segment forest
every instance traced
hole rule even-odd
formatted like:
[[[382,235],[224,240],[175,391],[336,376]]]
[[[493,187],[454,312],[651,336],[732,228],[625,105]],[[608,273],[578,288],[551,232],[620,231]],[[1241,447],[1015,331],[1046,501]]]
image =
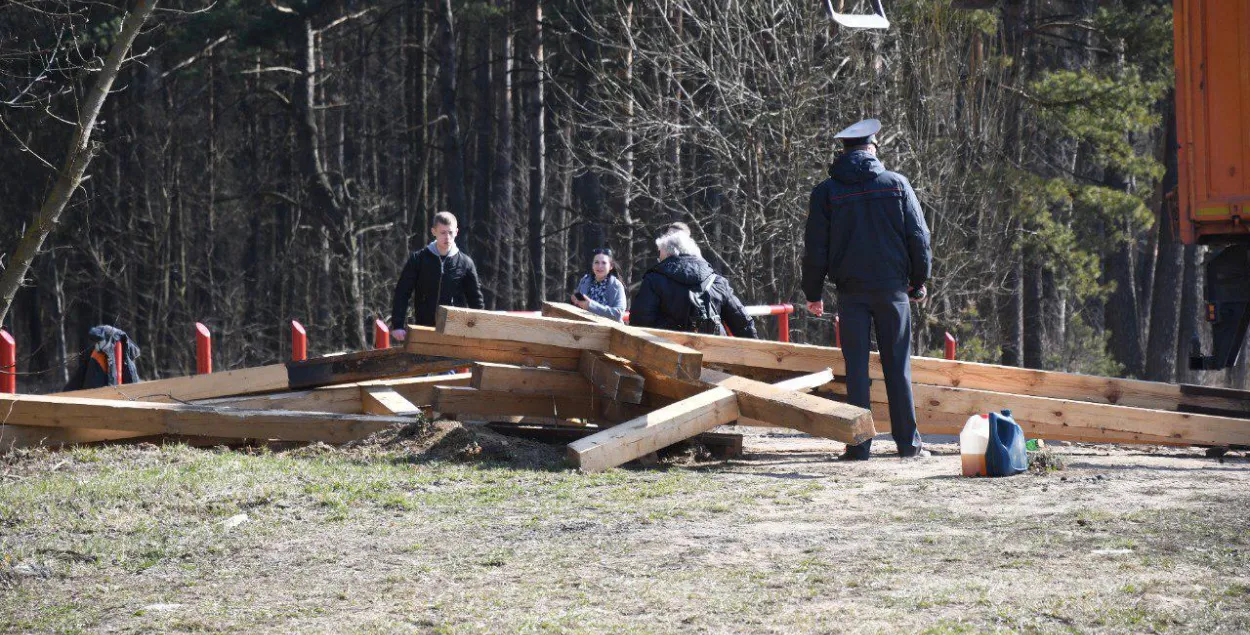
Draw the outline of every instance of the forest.
[[[631,293],[656,257],[653,239],[669,221],[686,221],[710,262],[749,304],[804,303],[798,279],[808,196],[835,155],[834,132],[864,117],[882,120],[881,160],[912,181],[932,231],[934,268],[928,304],[916,308],[913,350],[937,356],[945,331],[959,338],[959,359],[1114,376],[1247,387],[1246,366],[1202,376],[1185,368],[1192,338],[1202,335],[1201,265],[1206,248],[1180,245],[1169,217],[1175,181],[1171,3],[1163,0],[897,0],[885,2],[892,24],[888,32],[838,28],[823,0],[109,0],[6,0],[0,7],[0,255],[0,320],[18,341],[22,392],[59,388],[90,326],[108,323],[128,331],[143,351],[138,368],[145,378],[187,374],[194,370],[193,324],[203,322],[213,331],[218,370],[288,359],[290,319],[308,327],[311,354],[370,347],[373,319],[388,316],[393,288],[408,252],[429,242],[429,218],[444,209],[460,218],[460,246],[476,260],[489,310],[537,309],[543,299],[565,299],[597,247],[613,247]],[[63,208],[26,270],[18,271],[19,244],[55,198]],[[794,341],[830,344],[833,323],[798,310],[790,322]],[[121,43],[129,43],[104,94],[93,94]],[[82,169],[82,182],[57,196],[64,165]],[[833,0],[839,10],[866,10],[870,2]],[[762,336],[776,338],[776,321],[761,319]]]

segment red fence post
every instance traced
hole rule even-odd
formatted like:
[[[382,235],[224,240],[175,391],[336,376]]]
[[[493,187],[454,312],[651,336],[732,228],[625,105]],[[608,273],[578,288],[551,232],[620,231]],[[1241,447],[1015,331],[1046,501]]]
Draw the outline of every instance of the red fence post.
[[[123,382],[123,346],[121,341],[115,342],[115,362],[116,384],[120,386]]]
[[[956,360],[956,351],[957,341],[955,337],[947,331],[945,334],[945,359],[950,360]]]
[[[307,359],[307,335],[305,327],[296,320],[291,320],[291,340],[292,344],[291,353],[291,357],[292,361],[303,361]]]
[[[5,330],[0,329],[0,393],[16,394],[16,343],[12,335]]]
[[[781,310],[777,313],[778,317],[778,341],[786,343],[790,343],[790,315],[794,310],[793,305],[787,303],[779,305]]]
[[[834,324],[835,334],[835,347],[841,348],[840,325],[840,316],[835,315],[833,320]]]
[[[391,347],[390,336],[390,328],[380,319],[375,319],[374,326],[374,349],[387,349]]]
[[[203,323],[195,322],[196,364],[196,370],[197,374],[208,374],[212,372],[211,349],[211,334],[208,328]]]

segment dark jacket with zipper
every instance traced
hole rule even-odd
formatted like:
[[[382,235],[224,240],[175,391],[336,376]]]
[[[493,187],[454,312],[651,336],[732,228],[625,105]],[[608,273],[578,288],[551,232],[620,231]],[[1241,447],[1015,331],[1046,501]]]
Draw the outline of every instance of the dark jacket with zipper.
[[[678,331],[693,331],[689,290],[697,287],[711,276],[716,277],[710,289],[711,303],[736,337],[759,338],[754,323],[745,312],[744,306],[734,293],[727,280],[715,273],[706,261],[692,254],[668,257],[650,269],[644,276],[639,290],[632,303],[630,311],[630,325]],[[718,334],[725,335],[723,324]]]
[[[456,248],[445,257],[438,254],[436,247],[432,244],[411,253],[403,269],[394,293],[390,325],[393,330],[406,328],[407,307],[410,301],[414,303],[414,318],[411,323],[427,326],[434,326],[437,306],[444,305],[482,309],[485,305],[474,263],[470,257]]]
[[[820,301],[826,276],[834,282],[839,292],[852,293],[889,292],[918,288],[928,280],[931,269],[930,235],[918,200],[907,179],[886,169],[876,157],[866,151],[853,151],[838,158],[829,170],[830,177],[812,190],[805,233],[805,245],[802,272],[802,288],[809,301]]]

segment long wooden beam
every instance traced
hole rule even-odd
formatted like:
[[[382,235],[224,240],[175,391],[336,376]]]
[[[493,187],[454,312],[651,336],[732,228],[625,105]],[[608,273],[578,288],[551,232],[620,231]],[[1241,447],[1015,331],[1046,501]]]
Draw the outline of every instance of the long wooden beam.
[[[580,349],[507,340],[457,336],[437,332],[433,327],[408,325],[405,348],[408,352],[462,358],[476,361],[502,363],[574,371],[579,369]]]
[[[237,438],[256,438],[337,443],[358,439],[395,424],[409,421],[402,418],[303,412],[243,410],[205,406],[31,395],[0,395],[0,411],[6,412],[6,421],[16,424],[57,429],[81,427],[104,430],[118,430],[146,434],[172,434]]]
[[[287,364],[289,387],[294,389],[394,377],[408,377],[448,371],[469,366],[473,361],[445,356],[412,353],[401,348],[364,351],[316,358]]]
[[[607,352],[628,360],[638,366],[649,368],[676,378],[694,381],[700,376],[702,364],[702,354],[695,350],[672,342],[663,337],[584,310],[569,304],[544,301],[542,311],[544,316],[548,317],[593,323],[612,330],[608,349],[593,349]]]
[[[1224,445],[1238,443],[1216,439],[1250,438],[1250,420],[1197,415],[992,392],[969,389],[916,385],[913,390],[919,427],[922,434],[959,434],[968,416],[1008,408],[1029,437],[1076,442],[1163,445]],[[889,418],[886,392],[883,386],[874,385],[871,391],[874,416],[882,428],[888,427]],[[821,388],[841,397],[845,395],[845,385],[830,384]]]
[[[1203,410],[1250,413],[1250,391],[1244,391],[1104,377],[923,357],[912,357],[912,383],[962,388],[1162,410],[1195,412]],[[836,376],[845,376],[845,362],[841,349],[828,347],[646,329],[642,330],[703,352],[705,363],[727,364],[801,372],[813,372],[830,367]],[[871,353],[868,373],[874,379],[884,379],[878,353]]]
[[[744,378],[705,368],[701,379],[706,385],[727,388],[738,394],[740,411],[743,417],[766,422],[778,426],[797,430],[818,436],[853,444],[871,439],[875,433],[873,419],[869,410]]]
[[[664,339],[598,316],[591,315],[595,320],[585,322],[565,319],[498,313],[453,307],[441,306],[436,314],[437,330],[443,334],[486,339],[501,339],[577,349],[612,353],[628,359],[634,364],[682,379],[696,379],[702,366],[702,355],[694,350],[668,342]]]
[[[715,388],[569,444],[566,456],[570,462],[584,472],[596,472],[606,470],[718,426],[737,420],[739,397],[733,391],[723,388]]]
[[[521,416],[588,419],[596,418],[599,414],[599,405],[590,393],[579,397],[563,395],[554,395],[515,393],[504,391],[488,391],[467,387],[436,387],[433,408],[437,413],[477,416]]]
[[[161,403],[182,402],[227,396],[246,395],[289,390],[286,364],[271,365],[218,372],[208,374],[178,377],[90,389],[58,393],[55,395],[65,397],[157,402]]]
[[[593,387],[586,377],[577,372],[517,366],[485,362],[478,362],[473,365],[470,386],[481,391],[512,392],[520,394],[533,394],[564,395],[574,397],[585,397],[590,395]]]

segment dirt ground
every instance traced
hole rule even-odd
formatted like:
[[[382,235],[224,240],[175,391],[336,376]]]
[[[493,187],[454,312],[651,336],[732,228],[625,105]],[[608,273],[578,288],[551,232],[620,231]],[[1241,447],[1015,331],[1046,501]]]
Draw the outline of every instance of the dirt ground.
[[[664,465],[584,476],[561,467],[559,449],[443,424],[432,432],[398,432],[352,448],[313,447],[284,451],[121,446],[11,455],[0,462],[0,632],[153,632],[690,633],[1250,632],[1250,461],[1238,453],[1217,461],[1196,450],[1069,445],[1050,450],[1067,467],[1002,479],[962,479],[955,445],[931,444],[935,457],[905,462],[889,456],[891,443],[879,441],[870,463],[837,463],[842,444],[771,430],[748,430],[747,455],[727,462],[701,462],[679,457]]]

